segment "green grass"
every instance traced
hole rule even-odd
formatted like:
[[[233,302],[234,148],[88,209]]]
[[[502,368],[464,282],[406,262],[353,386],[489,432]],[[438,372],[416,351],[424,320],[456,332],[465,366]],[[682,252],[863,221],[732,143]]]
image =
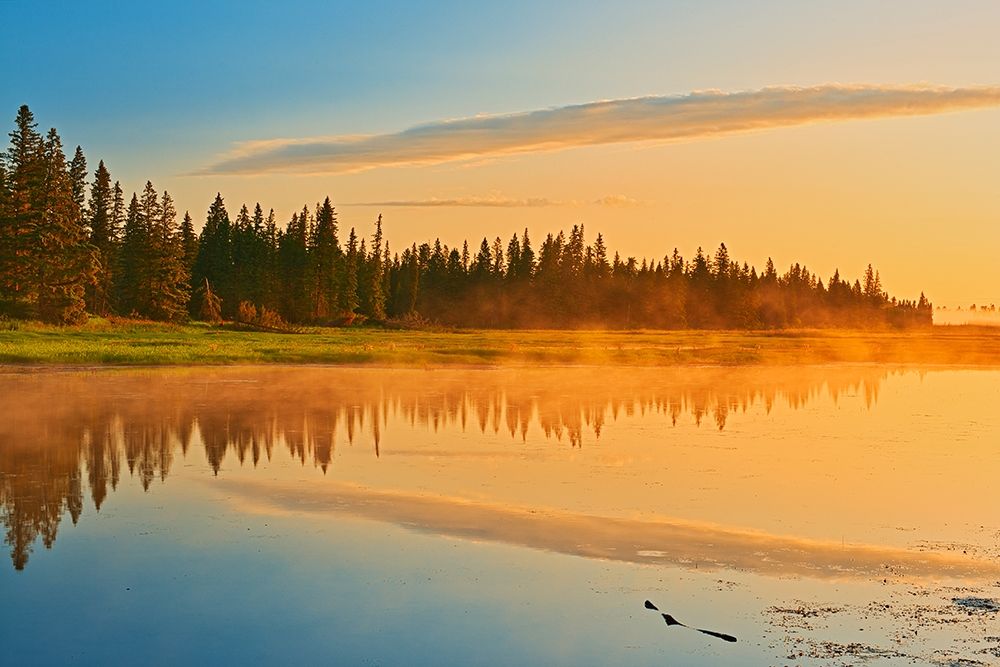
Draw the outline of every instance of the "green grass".
[[[611,364],[621,365],[782,364],[858,362],[1000,365],[1000,329],[980,327],[943,327],[903,332],[834,331],[818,330],[767,332],[695,331],[522,331],[468,330],[454,331],[314,328],[294,334],[237,331],[197,323],[181,326],[144,322],[95,320],[78,327],[57,327],[20,322],[0,331],[0,364],[93,365],[239,364],[284,363],[413,366],[458,365]]]

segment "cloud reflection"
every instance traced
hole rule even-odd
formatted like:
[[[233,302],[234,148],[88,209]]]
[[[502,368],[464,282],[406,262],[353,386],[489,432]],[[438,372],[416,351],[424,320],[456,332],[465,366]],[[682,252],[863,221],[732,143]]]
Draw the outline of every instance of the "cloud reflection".
[[[350,516],[392,523],[413,530],[452,537],[498,542],[590,558],[681,567],[700,570],[727,569],[777,576],[802,576],[825,579],[886,577],[929,578],[980,578],[1000,576],[1000,563],[976,559],[957,554],[923,552],[882,546],[836,543],[739,529],[705,523],[667,519],[639,519],[597,516],[544,509],[527,509],[442,496],[370,489],[335,482],[312,487],[267,481],[221,481],[221,486],[249,511],[305,513],[342,513]]]

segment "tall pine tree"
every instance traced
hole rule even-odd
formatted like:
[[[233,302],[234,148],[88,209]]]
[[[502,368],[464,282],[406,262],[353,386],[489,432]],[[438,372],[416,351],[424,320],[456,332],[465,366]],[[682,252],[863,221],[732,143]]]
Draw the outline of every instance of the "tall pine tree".
[[[98,264],[95,249],[88,243],[88,235],[83,223],[83,213],[75,198],[74,185],[58,133],[53,128],[48,134],[45,144],[44,208],[37,227],[31,254],[37,299],[37,314],[44,321],[69,324],[81,323],[86,320],[85,290],[88,285],[94,282]]]
[[[156,320],[179,321],[186,319],[186,309],[191,296],[189,285],[190,276],[185,266],[183,244],[177,228],[175,207],[169,193],[165,191],[158,207],[157,215],[150,220],[151,240],[150,245],[152,264],[151,268],[150,301],[148,316]],[[152,191],[152,186],[148,182],[147,187]],[[154,189],[151,197],[156,196]]]
[[[87,211],[90,231],[90,242],[96,250],[99,265],[94,283],[88,290],[87,299],[88,306],[92,312],[101,315],[110,314],[112,307],[112,291],[114,268],[116,262],[119,230],[115,227],[116,221],[114,217],[115,194],[112,190],[111,177],[103,161],[100,161],[94,177]]]

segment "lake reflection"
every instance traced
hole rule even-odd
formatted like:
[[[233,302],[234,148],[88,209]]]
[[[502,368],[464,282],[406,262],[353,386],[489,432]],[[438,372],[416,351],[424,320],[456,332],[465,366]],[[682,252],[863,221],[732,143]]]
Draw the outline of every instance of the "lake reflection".
[[[949,580],[966,592],[1000,580],[999,526],[987,494],[1000,470],[996,438],[1000,421],[991,408],[1000,397],[1000,372],[960,370],[915,371],[875,366],[772,368],[422,370],[278,367],[5,372],[0,380],[0,506],[17,587],[14,602],[48,615],[53,608],[35,601],[43,580],[23,579],[39,566],[45,581],[54,581],[52,568],[86,567],[97,578],[144,569],[155,558],[144,545],[159,532],[158,549],[186,564],[197,558],[257,559],[271,569],[290,559],[310,582],[294,597],[311,623],[325,618],[310,612],[317,578],[332,576],[324,565],[310,561],[330,548],[323,530],[354,535],[351,547],[338,537],[337,558],[360,549],[360,562],[340,565],[344,577],[359,578],[383,606],[415,579],[398,570],[415,566],[420,580],[449,560],[442,548],[458,548],[470,573],[423,587],[412,604],[441,606],[435,618],[449,628],[463,625],[454,610],[471,605],[464,586],[495,576],[503,590],[470,594],[509,605],[536,604],[543,591],[578,597],[585,610],[601,611],[601,600],[553,582],[585,562],[591,587],[611,585],[625,624],[634,598],[653,597],[683,604],[676,616],[752,637],[773,632],[759,614],[808,599],[909,600]],[[569,635],[544,613],[523,611],[533,628],[520,628],[524,663],[644,664],[665,650],[657,628],[621,626],[614,631],[642,649],[631,658],[594,627],[588,654],[564,653]],[[757,664],[785,650],[794,637],[724,649],[669,635],[683,644],[684,664]],[[893,636],[898,618],[864,637],[902,646],[907,660],[961,643],[984,616],[971,616],[941,635]],[[264,585],[244,582],[221,589],[213,604],[221,618],[238,613],[240,595],[265,595]],[[521,561],[541,578],[529,593],[501,572]],[[428,665],[444,641],[458,662],[471,662],[454,639],[425,639]],[[363,664],[373,655],[370,643],[343,654],[344,664]],[[188,611],[202,608],[188,599],[196,590],[183,585],[163,595],[179,597]],[[373,662],[408,664],[408,652],[399,646]],[[184,581],[189,565],[159,564],[161,574]],[[475,663],[506,665],[508,656],[487,654]],[[23,645],[19,656],[42,665],[46,660]],[[377,559],[382,569],[364,576],[366,559]],[[380,606],[360,604],[366,617],[378,618]],[[491,630],[483,625],[474,629],[470,647]],[[502,565],[482,544],[505,550]],[[209,641],[193,630],[192,651]],[[710,599],[730,612],[716,620]],[[408,565],[384,560],[399,549]],[[312,663],[318,655],[306,650],[298,658]],[[322,613],[343,620],[340,607]],[[269,638],[249,642],[262,651]]]
[[[548,440],[579,448],[589,436],[596,442],[607,422],[636,414],[666,417],[674,427],[683,419],[699,426],[708,421],[722,432],[730,416],[760,405],[768,414],[777,400],[792,408],[803,407],[824,390],[834,402],[842,394],[864,394],[866,406],[873,405],[887,370],[686,369],[682,371],[634,369],[581,369],[553,371],[432,371],[288,368],[224,368],[195,371],[27,372],[0,376],[0,394],[8,398],[0,404],[0,501],[14,568],[23,569],[36,538],[51,549],[64,513],[76,524],[83,512],[86,489],[96,510],[120,483],[123,469],[147,491],[154,480],[166,480],[176,456],[185,457],[191,448],[201,448],[216,475],[229,454],[242,465],[272,458],[276,446],[305,464],[307,460],[324,471],[331,465],[338,439],[367,448],[378,458],[384,446],[382,433],[391,418],[429,431],[450,430],[507,433],[512,440],[525,441],[532,425]]]

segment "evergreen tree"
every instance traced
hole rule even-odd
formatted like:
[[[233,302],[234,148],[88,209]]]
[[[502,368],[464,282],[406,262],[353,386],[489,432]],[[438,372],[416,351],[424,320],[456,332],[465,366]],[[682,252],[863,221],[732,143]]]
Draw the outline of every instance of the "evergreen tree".
[[[115,228],[115,221],[113,217],[114,198],[116,193],[112,191],[111,177],[103,161],[100,161],[90,191],[90,196],[87,210],[90,230],[90,243],[96,249],[99,266],[94,284],[88,290],[87,303],[91,311],[100,315],[106,315],[111,312],[112,302],[114,266],[116,262],[119,230]]]
[[[307,221],[304,217],[308,211],[304,211],[301,215],[294,213],[278,243],[278,263],[282,300],[280,306],[280,312],[285,319],[294,322],[305,322],[313,312],[310,303],[311,292],[308,285],[308,274]]]
[[[384,265],[382,255],[383,243],[382,218],[381,213],[377,218],[374,235],[369,256],[366,265],[365,279],[367,286],[362,292],[365,297],[362,301],[361,308],[363,313],[375,321],[383,321],[386,317],[386,296],[384,286]]]
[[[5,269],[5,260],[3,254],[4,241],[12,226],[12,217],[6,160],[6,153],[0,153],[0,314],[4,313],[5,305],[5,294],[2,290],[3,286],[3,276]]]
[[[87,163],[81,147],[77,145],[73,158],[69,164],[69,175],[72,186],[72,198],[82,216],[85,211],[84,207],[87,187],[86,179],[87,175]]]
[[[610,267],[608,263],[606,246],[604,242],[602,234],[599,233],[596,238],[594,246],[593,258],[594,274],[595,279],[599,281],[603,280],[608,274]]]
[[[208,211],[206,221],[199,237],[198,252],[192,273],[193,284],[203,285],[206,279],[215,287],[213,292],[221,301],[224,315],[227,311],[235,314],[236,306],[234,302],[236,287],[233,282],[234,272],[232,252],[232,226],[221,193],[218,193]],[[192,314],[198,315],[201,303],[192,302]]]
[[[148,273],[151,261],[149,231],[144,220],[138,196],[133,192],[126,214],[115,280],[115,290],[119,313],[125,315],[140,314],[148,311],[148,292],[146,288],[150,281]]]
[[[517,273],[518,277],[523,280],[530,280],[534,273],[535,267],[535,254],[532,248],[527,228],[525,228],[520,245],[520,251],[521,251]]]
[[[280,234],[277,225],[273,207],[264,222],[262,237],[265,251],[263,275],[262,305],[274,311],[279,310],[279,297],[280,291],[278,253]]]
[[[183,251],[183,259],[185,271],[189,276],[189,285],[191,280],[191,276],[194,270],[195,263],[197,259],[199,242],[198,237],[194,230],[192,218],[186,210],[181,224],[180,231],[180,238]]]
[[[474,260],[472,270],[472,274],[477,283],[487,283],[491,277],[493,268],[493,261],[489,241],[484,237],[481,242],[480,249]]]
[[[518,271],[520,267],[521,254],[520,241],[517,234],[513,234],[511,240],[507,243],[505,277],[509,283],[518,280],[519,276]]]
[[[359,261],[358,240],[353,226],[350,231],[345,261],[345,266],[339,305],[344,317],[352,320],[355,310],[359,307],[358,292],[358,265]]]
[[[337,235],[337,224],[336,215],[330,200],[327,196],[322,205],[318,206],[312,244],[310,250],[312,291],[313,319],[320,322],[329,321],[341,303],[341,287],[344,270],[342,259],[342,254]]]
[[[150,245],[151,257],[149,294],[150,300],[147,316],[157,320],[180,321],[186,319],[186,311],[191,295],[189,287],[190,276],[185,267],[183,246],[176,222],[176,211],[170,194],[165,191],[158,206],[158,215],[150,219]],[[151,200],[155,201],[157,195],[148,181],[147,186]],[[143,201],[147,198],[148,193],[144,192]]]
[[[73,185],[58,133],[53,128],[48,134],[45,144],[45,177],[43,182],[44,204],[31,251],[33,261],[38,316],[45,321],[70,324],[80,323],[86,320],[85,290],[88,285],[94,283],[97,267],[96,251],[88,242],[88,234],[83,225],[82,211],[74,199]]]
[[[37,125],[28,105],[20,106],[15,122],[15,129],[10,134],[10,145],[6,158],[7,212],[0,228],[0,299],[5,299],[4,309],[16,315],[27,315],[32,302],[37,298],[37,256],[41,223],[45,204],[44,192],[46,176],[45,144],[42,137],[36,130]]]

